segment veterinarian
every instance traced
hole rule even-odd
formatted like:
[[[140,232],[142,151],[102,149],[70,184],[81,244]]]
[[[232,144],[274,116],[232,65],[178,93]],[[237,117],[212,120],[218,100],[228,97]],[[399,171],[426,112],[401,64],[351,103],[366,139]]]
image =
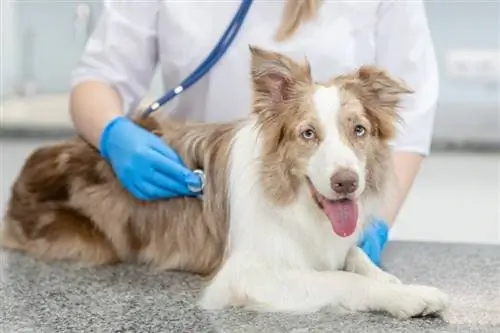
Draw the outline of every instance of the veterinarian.
[[[297,0],[263,1],[255,0],[235,40],[220,62],[198,82],[175,100],[176,114],[200,121],[227,121],[247,115],[250,103],[249,44],[265,47],[298,58],[308,57],[314,78],[320,81],[356,68],[363,64],[375,64],[404,79],[416,91],[405,102],[400,114],[404,122],[393,145],[393,153],[400,190],[373,221],[358,244],[377,265],[380,260],[389,232],[425,157],[429,154],[438,88],[437,67],[423,1],[374,1],[354,3],[346,1]],[[123,186],[139,199],[146,200],[195,195],[188,186],[200,186],[198,176],[184,167],[177,154],[155,136],[133,124],[124,115],[137,107],[148,92],[157,64],[166,87],[175,87],[197,67],[211,51],[234,16],[241,2],[183,1],[131,1],[105,0],[103,13],[87,43],[80,63],[73,73],[70,110],[76,130],[109,161]]]

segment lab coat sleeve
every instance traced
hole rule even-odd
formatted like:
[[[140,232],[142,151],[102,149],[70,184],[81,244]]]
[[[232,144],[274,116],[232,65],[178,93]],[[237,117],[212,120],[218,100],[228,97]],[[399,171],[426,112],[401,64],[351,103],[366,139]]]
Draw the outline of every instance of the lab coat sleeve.
[[[410,95],[406,95],[400,109],[402,123],[398,128],[397,138],[392,143],[393,150],[418,153],[424,156],[429,154],[432,138],[435,114],[439,87],[437,67],[433,43],[429,29],[423,1],[389,1],[383,0],[378,9],[376,40],[377,51],[376,56],[376,63],[393,75],[402,78],[415,92]]]
[[[133,1],[105,0],[102,14],[94,30],[88,40],[79,63],[72,73],[71,78],[72,87],[83,81],[96,80],[107,83],[116,89],[122,100],[124,114],[134,110],[148,91],[158,61],[157,50],[157,27],[158,3],[149,1]]]

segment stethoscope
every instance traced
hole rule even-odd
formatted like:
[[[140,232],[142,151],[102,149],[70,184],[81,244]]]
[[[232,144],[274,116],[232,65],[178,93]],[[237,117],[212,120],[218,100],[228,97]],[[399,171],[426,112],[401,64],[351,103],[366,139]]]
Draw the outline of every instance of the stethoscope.
[[[187,78],[174,88],[168,91],[161,97],[149,105],[142,113],[142,117],[145,118],[190,87],[203,77],[223,56],[229,48],[241,27],[254,0],[242,0],[240,7],[221,38],[218,43],[207,57]],[[198,187],[189,186],[189,189],[195,193],[199,193],[203,191],[205,183],[205,173],[201,170],[194,170],[193,172],[199,176],[201,185]],[[202,198],[201,193],[198,197]]]
[[[143,111],[143,117],[146,117],[186,90],[203,77],[223,56],[229,48],[242,25],[251,5],[254,0],[243,0],[238,10],[233,19],[218,43],[207,57],[187,78],[174,88],[152,103]]]

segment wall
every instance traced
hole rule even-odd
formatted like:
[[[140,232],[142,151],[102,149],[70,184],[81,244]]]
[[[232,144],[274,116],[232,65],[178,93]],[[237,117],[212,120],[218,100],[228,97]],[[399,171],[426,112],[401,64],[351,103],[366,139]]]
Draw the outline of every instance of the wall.
[[[479,79],[467,80],[451,78],[445,70],[447,52],[456,48],[500,49],[500,43],[500,0],[492,1],[433,1],[426,1],[429,22],[434,38],[441,76],[440,83],[441,94],[435,129],[435,138],[456,141],[470,140],[481,141],[497,141],[500,145],[500,105],[499,101],[500,89],[498,83],[487,83]],[[94,0],[68,1],[36,1],[19,0],[6,2],[15,5],[18,19],[15,23],[17,36],[16,43],[11,45],[9,54],[16,52],[24,56],[18,58],[14,70],[16,80],[8,79],[8,92],[25,90],[21,82],[27,83],[31,78],[35,78],[37,92],[44,94],[65,93],[68,88],[68,74],[78,59],[82,46],[82,38],[76,34],[74,29],[75,9],[78,4],[87,4],[91,9],[90,29],[98,18],[102,3]],[[158,75],[151,86],[155,94],[162,90]],[[30,32],[34,33],[32,45],[28,40]]]
[[[10,93],[10,88],[12,87],[14,78],[16,72],[15,55],[17,48],[15,44],[15,36],[14,31],[15,17],[16,13],[14,3],[10,1],[2,1],[0,13],[2,25],[1,34],[1,46],[0,63],[2,76],[0,82],[0,95],[2,98]]]
[[[16,47],[19,55],[16,68],[16,80],[10,90],[18,93],[23,91],[23,84],[34,80],[37,94],[54,94],[67,92],[69,85],[69,79],[68,75],[77,62],[87,35],[79,33],[75,27],[76,9],[78,5],[83,4],[87,5],[91,8],[90,29],[98,18],[99,12],[102,6],[101,1],[34,1],[16,0],[15,4],[17,13],[17,19],[15,23],[16,31]]]
[[[500,143],[500,90],[499,81],[493,82],[483,79],[454,79],[446,71],[446,56],[449,51],[466,48],[475,49],[495,49],[500,52],[500,1],[441,1],[434,0],[426,2],[429,24],[433,35],[440,73],[440,103],[436,119],[435,134],[436,138],[448,138],[454,140],[461,140],[468,139],[476,141],[489,141],[496,140]]]

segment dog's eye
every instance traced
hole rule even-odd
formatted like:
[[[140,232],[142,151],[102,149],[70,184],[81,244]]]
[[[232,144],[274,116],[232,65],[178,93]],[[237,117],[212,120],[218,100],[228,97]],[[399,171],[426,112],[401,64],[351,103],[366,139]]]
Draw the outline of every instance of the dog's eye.
[[[356,136],[361,137],[365,135],[366,134],[366,130],[365,127],[361,126],[362,125],[357,125],[355,128],[355,132]]]
[[[306,129],[301,133],[303,138],[307,140],[310,140],[315,138],[315,134],[314,130],[310,129]]]

